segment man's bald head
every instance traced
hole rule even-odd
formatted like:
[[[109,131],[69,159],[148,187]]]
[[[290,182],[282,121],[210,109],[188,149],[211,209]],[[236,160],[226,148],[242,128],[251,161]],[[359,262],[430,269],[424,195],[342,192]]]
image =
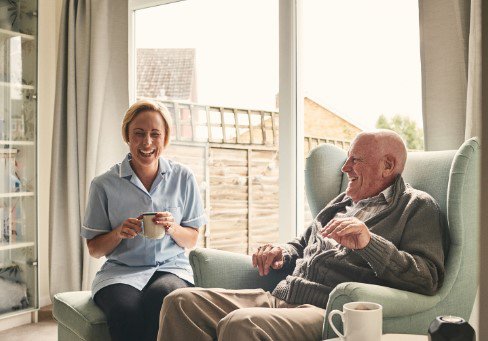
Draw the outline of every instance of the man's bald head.
[[[353,142],[361,138],[371,139],[372,143],[376,146],[375,150],[379,157],[392,157],[395,161],[396,176],[403,172],[407,157],[407,149],[403,140],[399,134],[391,130],[383,129],[376,130],[362,132],[357,135]]]
[[[348,159],[341,170],[348,175],[349,181],[346,192],[355,202],[378,194],[392,184],[397,177],[402,173],[406,162],[407,152],[405,145],[401,137],[396,133],[390,130],[375,130],[377,131],[363,132],[358,134],[351,144]]]

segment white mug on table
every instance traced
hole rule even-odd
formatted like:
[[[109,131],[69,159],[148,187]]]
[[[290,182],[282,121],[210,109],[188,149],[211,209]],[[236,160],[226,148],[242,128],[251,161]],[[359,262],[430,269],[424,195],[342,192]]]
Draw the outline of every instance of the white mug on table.
[[[382,307],[380,304],[369,302],[351,302],[343,305],[343,311],[335,310],[331,311],[328,317],[329,324],[341,340],[350,341],[377,341],[381,340],[382,332]],[[332,321],[333,316],[337,314],[340,315],[343,323],[344,334],[341,334],[334,325]]]

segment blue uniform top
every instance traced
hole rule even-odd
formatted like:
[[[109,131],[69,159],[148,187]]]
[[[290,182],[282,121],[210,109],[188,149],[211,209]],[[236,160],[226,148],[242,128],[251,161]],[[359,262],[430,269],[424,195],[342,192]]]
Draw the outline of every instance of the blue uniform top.
[[[120,226],[123,221],[130,217],[135,218],[145,212],[171,212],[177,224],[189,228],[198,228],[207,223],[205,212],[199,193],[196,180],[190,170],[179,164],[160,157],[158,173],[149,192],[146,189],[131,167],[129,162],[131,157],[130,152],[121,163],[114,166],[107,172],[97,177],[92,181],[83,225],[81,229],[81,236],[87,239],[91,239],[97,236],[108,232]],[[138,235],[132,239],[123,239],[120,243],[110,254],[106,255],[107,260],[96,275],[92,287],[92,297],[99,290],[111,284],[121,283],[130,285],[140,290],[146,285],[155,271],[163,271],[172,273],[193,284],[193,273],[184,249],[177,244],[168,234],[161,239],[153,240]]]

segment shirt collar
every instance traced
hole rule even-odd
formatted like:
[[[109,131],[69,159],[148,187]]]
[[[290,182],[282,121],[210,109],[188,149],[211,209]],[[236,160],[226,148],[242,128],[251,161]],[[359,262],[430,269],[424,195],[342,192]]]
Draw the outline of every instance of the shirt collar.
[[[381,194],[382,194],[385,200],[388,204],[390,204],[393,198],[394,188],[394,184],[392,184],[380,193]]]
[[[131,154],[132,153],[128,153],[122,162],[120,166],[119,175],[121,177],[128,177],[134,175],[135,173],[132,168],[130,164],[130,161],[132,157]],[[159,172],[160,172],[162,176],[163,174],[171,172],[172,168],[172,167],[168,161],[162,157],[159,157],[158,161],[159,167]]]
[[[355,205],[360,203],[364,203],[381,200],[387,202],[385,203],[390,204],[393,198],[394,187],[394,183],[379,193],[378,195],[360,200],[356,203],[355,204],[349,196],[345,196],[342,202],[350,200]]]

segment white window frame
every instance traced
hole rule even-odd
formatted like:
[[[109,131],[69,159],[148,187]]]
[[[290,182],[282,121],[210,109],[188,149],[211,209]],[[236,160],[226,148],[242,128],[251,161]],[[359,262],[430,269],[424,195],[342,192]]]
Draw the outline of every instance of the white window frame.
[[[301,0],[279,0],[279,121],[280,130],[279,139],[279,153],[280,157],[279,168],[279,238],[281,242],[286,242],[296,236],[304,223],[304,177],[303,146],[304,142],[303,123],[303,99],[299,74],[299,62],[300,40],[298,34],[301,15]],[[135,44],[134,29],[134,11],[145,8],[177,2],[185,0],[129,0],[128,18],[129,22],[128,28],[129,84],[129,98],[131,103],[135,102],[136,94],[135,88],[136,72],[136,57],[133,52]]]
[[[303,129],[304,123],[302,87],[299,69],[300,61],[300,42],[299,31],[301,15],[301,0],[279,0],[279,61],[280,65],[279,74],[280,79],[279,86],[279,127],[280,131],[279,138],[279,153],[280,157],[279,180],[280,187],[279,216],[280,242],[285,242],[296,236],[299,229],[301,230],[304,223],[304,164],[303,160],[304,140],[304,134]]]

